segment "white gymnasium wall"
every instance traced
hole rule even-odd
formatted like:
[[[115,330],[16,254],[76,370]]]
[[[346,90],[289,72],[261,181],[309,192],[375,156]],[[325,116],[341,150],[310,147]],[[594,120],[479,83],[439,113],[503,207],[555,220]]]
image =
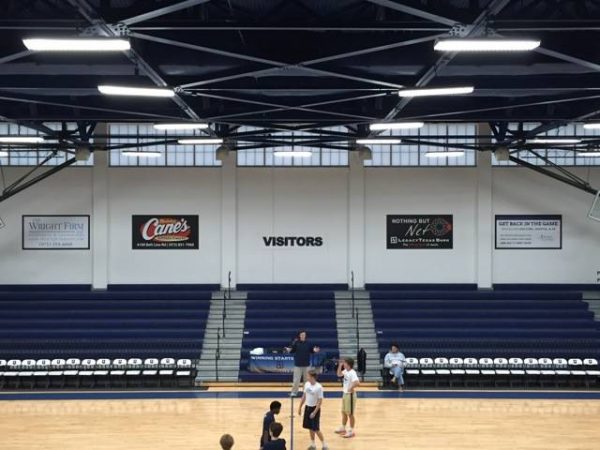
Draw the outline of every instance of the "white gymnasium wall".
[[[22,250],[22,215],[83,215],[91,214],[92,195],[91,168],[68,168],[67,169],[14,196],[0,204],[0,214],[6,226],[0,230],[0,284],[91,284],[91,252],[87,250]],[[16,180],[25,173],[25,168],[3,168],[7,184]]]
[[[350,245],[358,256],[364,254],[364,280],[371,283],[475,283],[477,279],[477,168],[440,169],[428,168],[409,169],[369,168],[364,171],[364,234],[355,230],[349,240],[349,170],[345,168],[238,168],[235,194],[236,240],[232,260],[223,262],[223,267],[230,267],[237,283],[342,283],[348,281],[347,272],[357,269],[348,265]],[[222,168],[109,168],[108,173],[108,258],[108,283],[226,283],[221,274],[221,232]],[[524,169],[494,168],[493,173],[493,204],[489,214],[563,214],[563,250],[496,250],[492,252],[493,283],[596,283],[596,271],[600,270],[600,224],[586,218],[592,196]],[[88,168],[71,168],[0,204],[0,215],[7,224],[0,232],[0,284],[92,283],[92,251],[21,251],[21,214],[92,214],[92,171]],[[131,214],[198,214],[200,223],[200,250],[131,250]],[[444,214],[454,214],[454,248],[450,250],[386,250],[385,214]],[[323,236],[323,247],[265,247],[262,236]],[[600,186],[600,168],[578,170],[579,176],[589,177],[592,186]],[[14,180],[24,170],[5,167],[6,178]],[[363,214],[361,209],[352,213]]]
[[[446,170],[422,168],[412,169],[371,168],[366,170],[366,247],[365,282],[370,283],[476,283],[476,200],[477,174],[474,168],[460,168]],[[454,249],[400,250],[386,250],[386,214],[453,214],[454,234]]]
[[[495,168],[493,172],[493,214],[563,214],[563,250],[494,250],[493,255],[493,277],[495,283],[569,283],[596,284],[598,280],[597,272],[600,271],[600,223],[587,218],[593,197],[588,194],[557,181],[529,171],[523,168]],[[596,188],[600,188],[600,168],[580,168],[572,171],[580,177],[589,180],[590,184]]]
[[[244,168],[237,171],[237,203],[238,207],[237,250],[237,283],[346,283],[348,243],[348,198],[347,194],[348,170],[344,168],[280,168],[270,169]],[[323,245],[319,247],[267,247],[262,238],[270,236],[314,237],[319,236],[323,238]]]
[[[109,170],[109,225],[108,280],[109,284],[220,283],[221,195],[221,170],[214,168],[114,168]],[[162,215],[175,214],[188,215],[199,214],[199,250],[132,250],[132,226],[131,222],[133,214]]]

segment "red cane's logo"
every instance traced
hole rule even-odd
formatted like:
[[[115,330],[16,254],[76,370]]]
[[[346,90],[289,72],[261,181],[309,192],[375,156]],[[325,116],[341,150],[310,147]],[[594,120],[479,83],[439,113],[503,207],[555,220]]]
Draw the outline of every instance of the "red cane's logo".
[[[150,219],[140,226],[140,230],[142,237],[145,241],[166,242],[178,242],[190,240],[191,228],[188,224],[186,219],[166,218],[155,218]]]

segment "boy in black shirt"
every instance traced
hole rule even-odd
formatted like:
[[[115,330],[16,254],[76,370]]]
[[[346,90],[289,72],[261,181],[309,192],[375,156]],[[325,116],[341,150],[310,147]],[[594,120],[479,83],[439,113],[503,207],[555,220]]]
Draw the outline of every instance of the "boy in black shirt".
[[[279,423],[275,422],[270,425],[270,429],[271,441],[266,443],[263,448],[263,450],[287,450],[286,443],[285,439],[279,437],[283,430],[283,426]]]
[[[275,421],[275,415],[279,414],[281,409],[281,403],[277,401],[273,401],[270,405],[270,409],[265,415],[263,420],[263,424],[260,442],[260,449],[266,449],[265,444],[271,440],[270,431],[270,427]]]

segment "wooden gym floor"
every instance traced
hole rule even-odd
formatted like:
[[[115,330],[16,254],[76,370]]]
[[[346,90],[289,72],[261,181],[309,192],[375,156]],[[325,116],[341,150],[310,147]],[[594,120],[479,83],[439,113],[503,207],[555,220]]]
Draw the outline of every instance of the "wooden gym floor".
[[[279,420],[284,424],[284,436],[290,443],[290,399],[279,392],[267,398],[114,399],[108,400],[20,400],[0,401],[0,441],[2,450],[121,450],[219,449],[218,440],[222,433],[232,433],[236,442],[234,450],[257,449],[262,417],[271,400],[278,399],[284,404]],[[390,450],[426,450],[434,449],[457,450],[479,449],[494,450],[532,449],[547,450],[600,450],[600,400],[385,398],[358,398],[356,438],[345,440],[334,434],[333,430],[339,423],[340,398],[325,398],[321,427],[331,449]],[[302,430],[300,418],[295,416],[295,449],[305,449],[308,445],[307,433]],[[294,400],[295,409],[300,402]]]

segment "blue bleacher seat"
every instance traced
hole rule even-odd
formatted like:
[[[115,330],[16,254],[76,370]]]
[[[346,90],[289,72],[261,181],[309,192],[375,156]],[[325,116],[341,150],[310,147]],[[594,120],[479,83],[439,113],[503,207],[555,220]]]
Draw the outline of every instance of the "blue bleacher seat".
[[[385,289],[370,292],[374,319],[381,355],[386,353],[391,342],[397,341],[405,355],[416,358],[435,357],[479,358],[542,357],[582,358],[600,356],[600,333],[593,314],[583,300],[580,292],[521,290],[482,291],[472,290],[426,290],[422,291]]]

